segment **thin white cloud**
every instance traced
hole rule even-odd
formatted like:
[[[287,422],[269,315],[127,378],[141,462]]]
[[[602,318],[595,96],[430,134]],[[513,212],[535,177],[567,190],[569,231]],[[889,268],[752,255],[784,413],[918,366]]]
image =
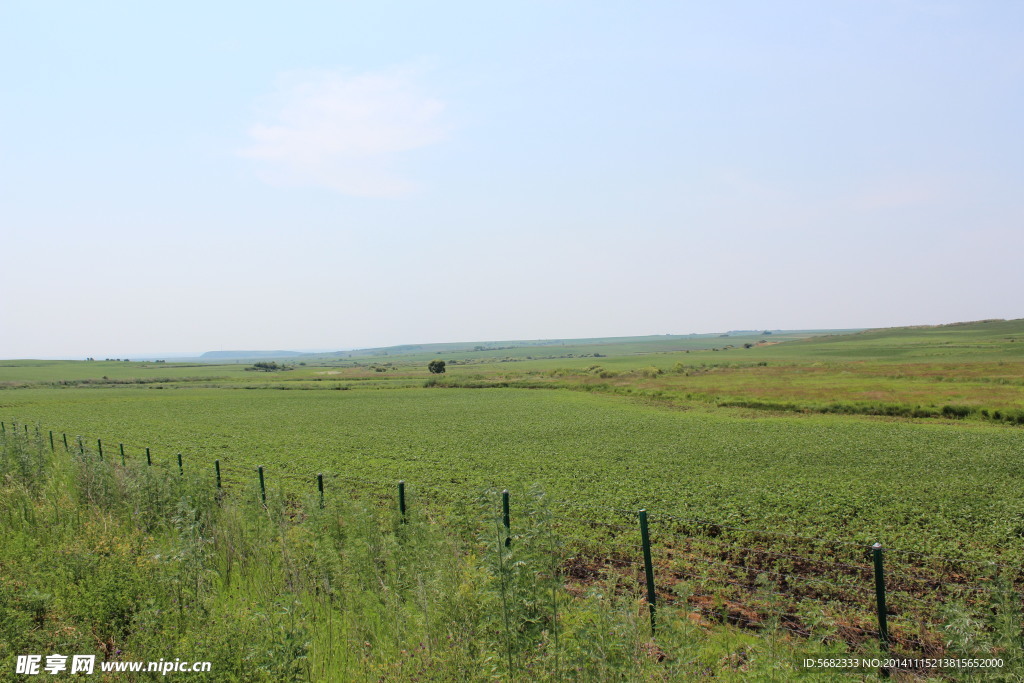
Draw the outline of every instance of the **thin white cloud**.
[[[261,175],[269,182],[277,184],[326,186],[350,195],[390,197],[406,194],[415,188],[415,183],[402,177],[394,167],[404,153],[439,142],[445,137],[446,131],[441,119],[445,103],[423,93],[416,83],[417,69],[395,68],[382,71],[357,74],[338,71],[306,73],[289,77],[267,101],[264,121],[255,123],[247,129],[251,144],[239,153],[259,162]]]

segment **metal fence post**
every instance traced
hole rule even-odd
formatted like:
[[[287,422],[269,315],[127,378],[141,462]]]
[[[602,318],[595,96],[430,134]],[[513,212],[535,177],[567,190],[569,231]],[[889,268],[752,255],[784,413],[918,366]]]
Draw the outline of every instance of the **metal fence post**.
[[[509,491],[506,489],[502,491],[502,504],[503,524],[505,529],[506,535],[504,543],[506,547],[510,547],[511,543],[510,526],[510,514]]]
[[[656,621],[656,595],[650,541],[649,535],[647,513],[646,509],[639,510],[639,518],[645,570],[647,594],[647,599],[649,607],[652,635],[654,634]]]
[[[883,566],[883,546],[879,543],[875,543],[872,547],[872,551],[874,563],[874,572],[877,612],[879,631],[879,638],[882,649],[887,651],[889,646],[889,635],[887,626],[885,584]]]
[[[403,524],[406,520],[406,509],[405,486],[405,481],[398,481],[399,508]]]

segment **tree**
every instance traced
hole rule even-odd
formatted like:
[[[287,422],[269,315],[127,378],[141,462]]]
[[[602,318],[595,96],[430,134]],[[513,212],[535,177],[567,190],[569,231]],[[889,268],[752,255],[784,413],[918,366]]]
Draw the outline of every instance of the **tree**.
[[[428,370],[433,374],[438,374],[445,373],[446,369],[446,364],[444,360],[436,359],[431,361],[428,365]]]

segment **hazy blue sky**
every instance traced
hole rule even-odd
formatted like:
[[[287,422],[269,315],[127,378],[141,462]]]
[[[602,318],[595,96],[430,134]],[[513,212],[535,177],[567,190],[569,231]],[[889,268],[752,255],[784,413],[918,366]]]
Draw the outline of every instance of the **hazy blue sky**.
[[[699,332],[755,328],[866,327],[1024,316],[1024,2],[599,2],[431,3],[385,2],[214,3],[0,2],[0,357],[76,357],[243,348],[344,348],[412,342]]]

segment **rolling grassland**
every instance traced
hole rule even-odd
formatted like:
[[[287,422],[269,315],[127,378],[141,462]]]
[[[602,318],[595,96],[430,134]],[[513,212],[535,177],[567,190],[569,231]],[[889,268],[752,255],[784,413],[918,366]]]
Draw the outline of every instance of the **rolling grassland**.
[[[129,557],[161,556],[176,577],[187,570],[205,614],[267,607],[264,580],[295,601],[290,622],[305,629],[290,677],[316,680],[341,664],[376,679],[430,678],[466,666],[484,678],[676,679],[707,671],[728,675],[792,676],[801,653],[880,653],[873,543],[882,545],[890,653],[914,657],[1002,657],[1007,678],[1021,673],[1020,589],[1024,586],[1024,424],[1024,322],[1001,321],[929,328],[908,328],[769,343],[712,338],[720,347],[565,358],[493,359],[493,349],[450,359],[446,374],[431,377],[417,354],[335,361],[288,359],[285,372],[250,372],[239,364],[192,366],[91,362],[0,361],[0,418],[5,421],[7,522],[16,543],[45,545],[34,514],[68,533],[46,541],[61,558],[82,515],[139,540]],[[10,620],[37,618],[42,631],[72,624],[84,634],[97,623],[68,612],[51,584],[57,576],[8,544],[3,574]],[[146,592],[138,589],[118,632],[98,640],[154,651],[138,639]],[[345,562],[356,543],[395,574],[368,580],[368,568],[310,569],[318,562]],[[226,523],[231,532],[267,541],[241,564],[216,539]],[[244,594],[227,599],[226,577],[250,561],[278,574],[251,574]],[[640,508],[648,514],[654,596],[648,595],[638,518]],[[907,665],[905,674],[992,679],[997,673]],[[438,641],[471,632],[458,661],[438,656]],[[499,494],[511,491],[511,546],[504,546]],[[188,569],[184,555],[159,551],[186,541],[205,549]],[[247,681],[274,676],[243,661],[232,665],[233,676]],[[411,525],[396,520],[398,480],[404,482]],[[344,625],[345,640],[324,644],[323,620]],[[386,625],[388,604],[410,611],[410,625]],[[410,556],[420,557],[435,583],[417,583]],[[160,489],[161,511],[144,512],[147,486]],[[652,637],[646,609],[651,596],[658,606],[658,632]],[[324,475],[327,514],[318,507],[316,474]],[[256,467],[263,466],[269,503],[262,506]],[[182,632],[214,628],[192,614]],[[48,594],[41,614],[21,597]],[[33,586],[18,584],[16,564],[35,577]],[[595,652],[582,645],[598,631],[606,634]],[[176,522],[177,505],[200,527]],[[223,490],[214,484],[214,460],[221,465]],[[478,607],[444,602],[471,595]],[[405,550],[411,527],[416,527],[416,550]]]

